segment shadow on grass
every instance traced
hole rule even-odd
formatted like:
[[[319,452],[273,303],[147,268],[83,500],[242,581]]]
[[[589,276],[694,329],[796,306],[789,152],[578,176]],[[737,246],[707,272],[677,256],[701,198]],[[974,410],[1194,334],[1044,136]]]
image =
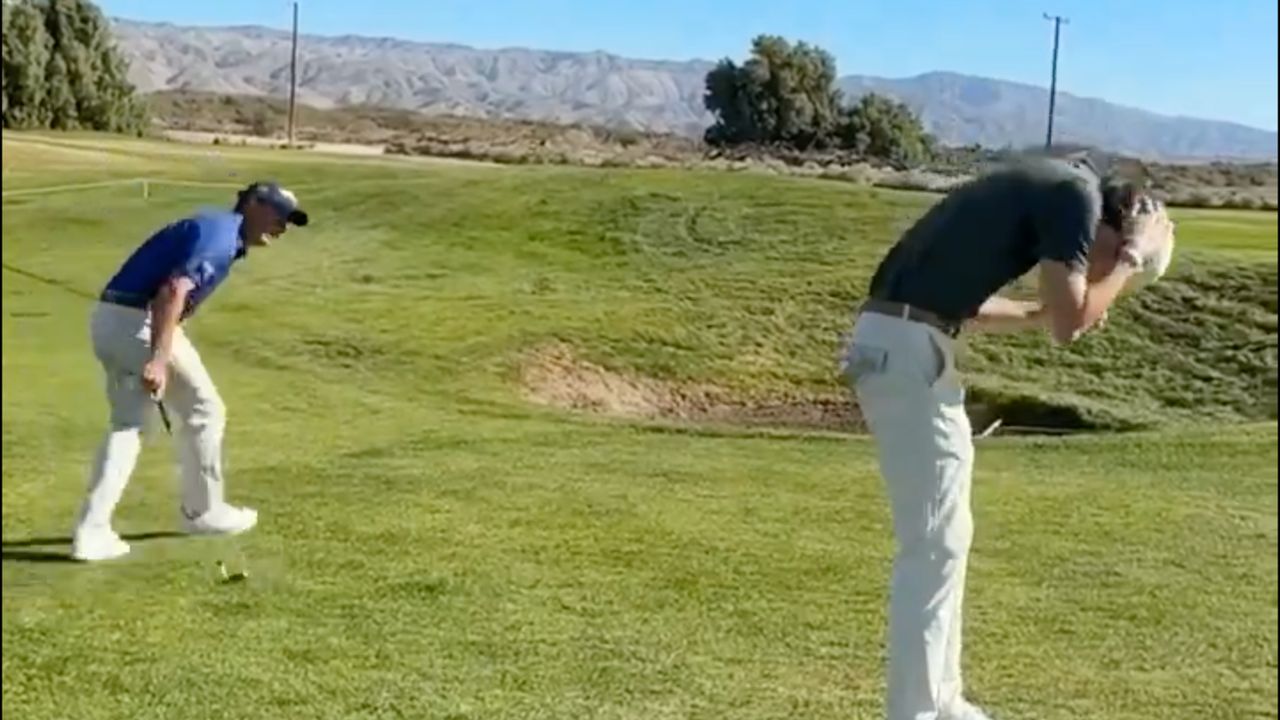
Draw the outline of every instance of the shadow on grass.
[[[72,540],[69,536],[61,537],[43,537],[14,540],[3,540],[0,544],[4,547],[0,557],[5,562],[52,563],[65,563],[74,562],[68,552],[59,552],[44,550],[34,550],[20,549],[51,545],[70,545]],[[120,535],[122,539],[132,542],[179,537],[183,534],[172,531],[152,531],[146,532]]]
[[[11,550],[5,549],[0,554],[4,562],[47,563],[71,563],[75,562],[68,553],[34,550]]]

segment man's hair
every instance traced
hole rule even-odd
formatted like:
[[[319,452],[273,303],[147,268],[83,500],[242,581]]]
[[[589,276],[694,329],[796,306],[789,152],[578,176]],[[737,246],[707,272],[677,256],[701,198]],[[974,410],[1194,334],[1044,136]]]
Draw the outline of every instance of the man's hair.
[[[1142,223],[1144,218],[1162,214],[1166,212],[1164,204],[1152,194],[1145,183],[1112,177],[1102,183],[1102,221],[1125,237],[1129,237]]]
[[[1123,232],[1126,223],[1125,219],[1133,215],[1138,203],[1142,191],[1137,184],[1129,180],[1111,177],[1104,180],[1101,185],[1102,199],[1102,221],[1107,225],[1118,231]]]
[[[256,192],[259,184],[255,183],[247,187],[238,191],[233,211],[238,213],[243,211]]]

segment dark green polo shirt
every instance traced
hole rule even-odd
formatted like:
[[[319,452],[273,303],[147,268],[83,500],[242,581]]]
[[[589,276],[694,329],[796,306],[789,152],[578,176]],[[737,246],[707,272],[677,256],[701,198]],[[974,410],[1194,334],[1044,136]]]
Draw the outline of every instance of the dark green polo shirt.
[[[870,296],[910,304],[957,322],[973,317],[983,302],[1006,285],[1032,270],[1042,259],[1058,260],[1083,269],[1101,215],[1102,203],[1100,179],[1089,164],[1063,159],[1041,157],[1024,159],[961,185],[927,211],[898,241],[883,260],[871,281]]]

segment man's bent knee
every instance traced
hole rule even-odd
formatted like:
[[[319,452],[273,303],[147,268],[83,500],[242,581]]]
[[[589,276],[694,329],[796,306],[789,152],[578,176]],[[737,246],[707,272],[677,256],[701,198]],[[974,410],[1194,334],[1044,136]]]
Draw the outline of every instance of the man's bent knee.
[[[210,428],[221,428],[225,426],[227,415],[226,405],[218,394],[210,394],[199,398],[192,409],[190,422],[193,427]]]

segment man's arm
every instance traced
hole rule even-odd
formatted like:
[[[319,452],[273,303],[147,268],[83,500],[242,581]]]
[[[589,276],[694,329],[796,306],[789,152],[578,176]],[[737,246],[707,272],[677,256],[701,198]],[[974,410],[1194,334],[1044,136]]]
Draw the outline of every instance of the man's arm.
[[[181,317],[187,296],[195,285],[191,279],[183,275],[175,275],[162,286],[151,304],[151,357],[142,369],[141,378],[143,387],[154,396],[159,397],[163,395],[167,384],[169,361],[171,357],[173,339],[177,325]]]
[[[1105,318],[1109,308],[1122,291],[1131,275],[1137,270],[1136,266],[1126,261],[1116,262],[1111,272],[1093,282],[1088,281],[1084,270],[1073,268],[1062,262],[1046,260],[1040,264],[1040,294],[1048,315],[1051,337],[1059,344],[1069,344]]]
[[[195,286],[191,278],[185,275],[175,275],[162,285],[151,305],[151,340],[152,358],[167,362],[171,354],[173,337],[184,308],[187,296]]]
[[[189,295],[199,286],[213,280],[216,254],[209,243],[216,245],[216,238],[207,237],[200,223],[192,219],[187,219],[175,224],[173,241],[179,244],[178,260],[170,275],[158,290],[151,304],[151,340],[152,358],[167,361],[171,354],[173,336],[184,312]]]
[[[998,296],[992,296],[981,305],[972,321],[976,329],[988,332],[1009,332],[1043,327],[1045,315],[1042,302],[1015,300]]]
[[[1040,271],[1039,292],[1051,337],[1057,344],[1069,344],[1105,318],[1109,307],[1120,294],[1139,263],[1132,247],[1125,246],[1124,240],[1108,228],[1099,234],[1101,211],[1092,191],[1073,182],[1062,182],[1039,197],[1034,208],[1034,223],[1040,238],[1038,250]]]
[[[151,357],[142,369],[142,380],[145,388],[154,395],[160,396],[164,393],[172,351],[173,340],[190,295],[198,285],[208,280],[212,274],[212,265],[209,260],[199,224],[189,219],[175,224],[173,241],[181,246],[179,263],[170,276],[160,287],[153,298],[149,308],[151,325]]]

